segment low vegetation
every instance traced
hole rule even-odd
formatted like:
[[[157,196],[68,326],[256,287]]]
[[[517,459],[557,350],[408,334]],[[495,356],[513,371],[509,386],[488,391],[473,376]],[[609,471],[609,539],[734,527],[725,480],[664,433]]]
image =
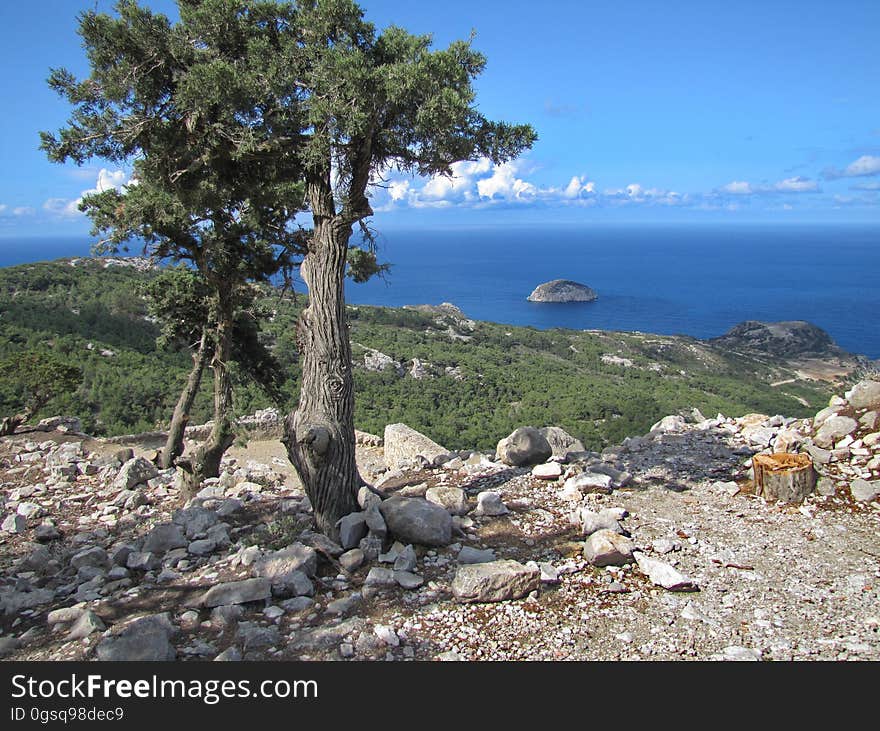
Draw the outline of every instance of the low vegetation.
[[[720,412],[733,417],[753,411],[806,417],[826,405],[835,384],[798,379],[780,386],[770,384],[797,377],[784,362],[732,354],[696,339],[616,332],[533,329],[486,322],[470,323],[436,312],[349,305],[348,312],[355,369],[356,427],[380,435],[387,423],[404,422],[451,449],[490,448],[519,425],[559,425],[594,449],[646,431],[663,415],[696,408],[708,417]],[[158,275],[158,271],[108,264],[100,258],[37,263],[0,269],[0,361],[41,352],[82,372],[76,386],[56,394],[33,417],[62,414],[80,417],[87,433],[106,436],[165,429],[192,363],[189,354],[157,346],[161,331],[149,315],[142,285]],[[271,397],[237,371],[234,408],[238,417],[273,405],[285,412],[294,407],[298,394],[298,363],[293,324],[306,301],[304,296],[262,285],[257,303],[271,312],[261,336],[284,369],[283,387]],[[8,367],[0,376],[0,417],[23,412],[25,395],[10,382],[15,374]],[[203,383],[189,423],[202,423],[212,416],[210,385]],[[401,365],[372,371],[364,367],[364,355],[378,350]],[[413,358],[420,360],[427,374],[421,378],[411,376]]]

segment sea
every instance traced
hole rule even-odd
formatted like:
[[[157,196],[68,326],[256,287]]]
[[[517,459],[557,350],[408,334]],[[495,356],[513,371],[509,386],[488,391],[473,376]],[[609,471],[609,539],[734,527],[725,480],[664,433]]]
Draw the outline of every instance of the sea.
[[[445,227],[421,230],[383,229],[377,220],[374,224],[378,260],[390,264],[389,272],[366,283],[346,282],[346,300],[352,304],[392,306],[452,302],[471,318],[541,329],[555,328],[616,330],[710,338],[721,335],[743,320],[777,321],[806,320],[826,330],[838,345],[851,352],[880,360],[880,225],[654,225]],[[0,239],[0,266],[89,254],[90,239]],[[537,285],[553,279],[570,279],[595,289],[599,299],[586,303],[530,303],[526,298]]]

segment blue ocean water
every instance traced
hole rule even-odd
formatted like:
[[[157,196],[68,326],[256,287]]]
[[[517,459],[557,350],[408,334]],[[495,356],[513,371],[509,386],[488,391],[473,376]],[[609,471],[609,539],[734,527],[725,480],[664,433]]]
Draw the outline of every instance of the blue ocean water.
[[[742,320],[807,320],[826,330],[843,349],[880,359],[880,227],[855,225],[764,226],[646,225],[642,226],[449,228],[423,231],[385,230],[377,238],[379,260],[392,263],[390,274],[363,284],[346,283],[346,297],[350,303],[392,306],[452,302],[472,318],[540,328],[605,329],[688,335],[700,338],[717,337]],[[0,266],[89,254],[89,239],[0,240]],[[529,303],[526,298],[536,285],[555,278],[573,279],[596,289],[600,299],[590,303],[550,304]]]
[[[350,303],[398,306],[408,304],[452,302],[472,318],[545,329],[555,327],[635,331],[706,338],[719,336],[743,320],[807,320],[826,330],[843,349],[880,359],[880,226],[681,226],[635,226],[456,229],[428,231],[389,231],[378,237],[378,259],[393,264],[386,281],[374,280],[364,284],[347,283],[347,298]],[[595,289],[599,299],[589,303],[529,303],[526,298],[537,284],[557,278],[573,279]]]

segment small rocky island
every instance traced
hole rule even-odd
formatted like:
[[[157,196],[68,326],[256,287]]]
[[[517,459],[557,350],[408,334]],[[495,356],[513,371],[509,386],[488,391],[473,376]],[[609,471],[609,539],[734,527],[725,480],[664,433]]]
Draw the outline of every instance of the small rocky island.
[[[587,286],[570,280],[558,279],[538,285],[527,299],[532,302],[552,303],[575,302],[587,302],[596,300],[598,296],[594,290]]]

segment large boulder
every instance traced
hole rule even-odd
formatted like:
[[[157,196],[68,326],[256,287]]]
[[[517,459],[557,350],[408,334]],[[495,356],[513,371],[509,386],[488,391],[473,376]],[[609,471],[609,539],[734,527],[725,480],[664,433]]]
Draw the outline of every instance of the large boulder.
[[[553,426],[540,428],[539,431],[547,440],[551,447],[553,457],[563,458],[569,452],[581,452],[585,451],[585,447],[581,441],[571,435],[562,428]]]
[[[271,585],[268,578],[252,578],[239,581],[222,583],[214,586],[206,592],[202,600],[202,604],[209,608],[234,604],[239,604],[268,599],[271,595]]]
[[[460,602],[495,602],[521,598],[540,587],[541,576],[539,568],[525,566],[514,560],[500,560],[490,562],[459,565],[452,584],[452,592]]]
[[[99,643],[96,649],[97,658],[101,661],[173,661],[176,657],[176,652],[169,640],[175,630],[168,612],[139,618],[120,628],[114,627],[110,634]]]
[[[825,420],[813,439],[818,446],[826,448],[830,447],[839,440],[855,431],[858,427],[858,422],[851,418],[846,416],[833,416]]]
[[[871,409],[880,408],[880,381],[874,380],[863,380],[854,386],[848,395],[848,399],[851,406],[858,409]]]
[[[517,429],[507,437],[499,441],[496,450],[496,458],[503,463],[512,466],[527,466],[544,462],[552,456],[552,448],[547,438],[537,429],[531,426],[526,426]]]
[[[421,498],[394,497],[382,502],[379,508],[389,530],[395,537],[406,543],[436,546],[449,545],[452,537],[452,517],[445,508]]]
[[[163,523],[155,526],[147,536],[143,545],[142,551],[152,553],[160,556],[171,550],[179,548],[185,548],[188,544],[188,540],[184,534],[183,530],[179,525],[172,523]]]
[[[470,507],[468,502],[466,493],[460,488],[452,486],[436,486],[428,489],[424,495],[427,500],[444,508],[452,515],[464,515],[469,511]]]
[[[316,551],[311,547],[297,542],[285,548],[266,555],[255,564],[253,571],[254,575],[267,578],[274,584],[283,583],[288,575],[298,571],[305,573],[309,577],[315,576],[318,565],[318,556]]]
[[[120,470],[113,484],[114,489],[131,489],[145,483],[158,475],[158,470],[153,463],[142,457],[134,457],[126,462]]]
[[[407,464],[422,458],[431,463],[438,457],[449,454],[449,450],[433,441],[424,435],[402,423],[387,425],[384,432],[384,457],[386,465],[390,468],[395,469],[401,464]]]

